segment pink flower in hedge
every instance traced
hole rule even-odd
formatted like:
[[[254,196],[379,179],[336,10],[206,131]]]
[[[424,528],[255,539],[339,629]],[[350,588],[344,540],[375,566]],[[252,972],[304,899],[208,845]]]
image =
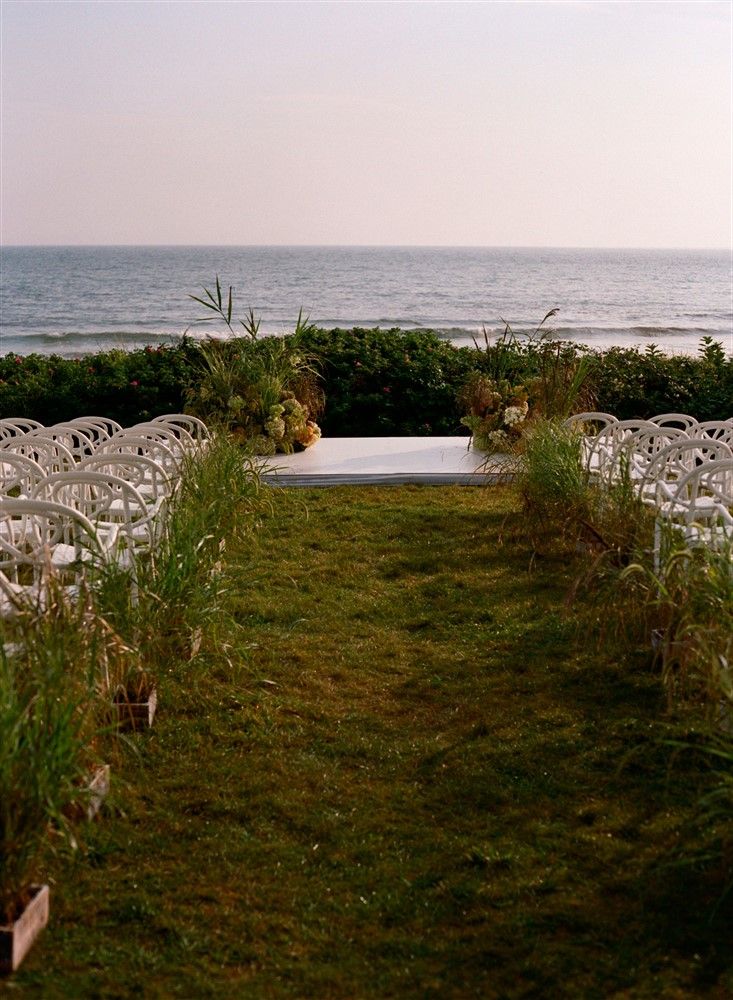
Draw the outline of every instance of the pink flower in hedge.
[[[354,367],[360,367],[362,366],[360,361],[358,360],[357,359],[354,363]]]
[[[16,356],[15,359],[15,363],[18,364],[22,364],[23,362],[21,357],[20,356]]]
[[[137,380],[130,380],[129,385],[133,387],[138,387],[139,385],[139,381]]]
[[[383,391],[385,394],[391,393],[391,388],[389,387],[385,387],[384,386]]]

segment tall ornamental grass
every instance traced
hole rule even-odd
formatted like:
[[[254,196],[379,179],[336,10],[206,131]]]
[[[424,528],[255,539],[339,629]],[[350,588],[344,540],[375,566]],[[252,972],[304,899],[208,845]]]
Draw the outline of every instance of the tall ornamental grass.
[[[574,592],[583,592],[596,610],[593,625],[597,640],[618,650],[619,659],[633,670],[644,650],[649,663],[658,665],[668,712],[688,734],[674,744],[698,753],[701,764],[699,787],[690,789],[691,824],[679,850],[687,862],[718,865],[727,892],[733,884],[733,542],[717,540],[715,545],[689,545],[681,528],[664,525],[660,564],[655,567],[654,512],[641,503],[627,467],[622,466],[612,482],[591,482],[582,464],[581,437],[557,421],[537,421],[527,433],[520,487],[528,527],[536,543],[567,549],[571,542],[580,556]]]
[[[566,544],[576,544],[581,537],[591,509],[591,498],[588,477],[582,465],[581,454],[582,435],[564,426],[560,421],[539,419],[525,431],[522,468],[518,484],[530,533],[536,542],[541,538],[553,538]]]
[[[621,574],[620,582],[634,590],[635,600],[644,616],[645,626],[654,636],[669,704],[693,701],[706,708],[713,726],[722,721],[733,732],[733,544],[729,539],[715,547],[700,545],[690,548],[677,530],[670,526],[665,532],[664,549],[667,554],[659,569],[653,569],[648,560],[633,563]]]
[[[49,848],[64,841],[72,845],[76,842],[67,815],[74,804],[84,800],[90,768],[96,760],[103,723],[99,711],[98,664],[104,660],[104,628],[86,599],[73,606],[52,584],[47,609],[40,615],[28,610],[0,626],[0,917],[9,922],[28,897],[31,883],[39,878]],[[49,838],[49,829],[57,831],[53,841]]]
[[[692,797],[693,813],[688,833],[680,847],[680,855],[686,864],[711,868],[722,883],[725,896],[733,887],[733,543],[730,539],[714,548],[704,546],[686,547],[680,536],[672,531],[664,546],[670,554],[656,573],[647,566],[631,566],[626,572],[642,595],[649,620],[656,628],[662,677],[670,710],[680,710],[692,723],[685,738],[675,743],[685,751],[697,754],[705,774],[702,790]]]
[[[622,468],[618,477],[610,484],[592,483],[582,458],[582,435],[558,419],[534,421],[524,436],[523,468],[518,481],[528,525],[536,541],[543,537],[589,550],[614,565],[626,565],[646,548],[651,548],[653,518],[640,499],[627,469]]]
[[[160,670],[168,669],[171,655],[180,657],[189,650],[223,598],[221,567],[224,556],[224,538],[236,539],[251,531],[256,511],[261,501],[257,467],[244,457],[241,449],[225,433],[215,434],[206,448],[187,461],[178,490],[170,502],[163,536],[153,558],[141,561],[137,573],[137,592],[134,599],[129,587],[119,586],[114,576],[106,578],[97,598],[101,613],[110,623],[126,645],[134,651],[127,687],[149,687]]]
[[[163,539],[154,556],[139,559],[135,582],[129,574],[109,565],[91,567],[79,598],[73,602],[53,579],[43,608],[24,608],[12,619],[0,621],[0,918],[10,919],[42,871],[52,829],[74,844],[70,807],[84,800],[90,768],[101,760],[110,734],[110,702],[121,691],[143,694],[201,634],[222,597],[223,538],[250,531],[259,493],[256,469],[246,466],[240,449],[221,435],[188,463],[168,513]]]
[[[718,873],[723,886],[721,900],[733,890],[733,739],[729,732],[712,731],[707,733],[695,747],[685,747],[700,753],[710,769],[706,788],[695,800],[691,831],[695,838],[682,844],[680,852],[684,862],[699,870],[701,865],[711,868]]]

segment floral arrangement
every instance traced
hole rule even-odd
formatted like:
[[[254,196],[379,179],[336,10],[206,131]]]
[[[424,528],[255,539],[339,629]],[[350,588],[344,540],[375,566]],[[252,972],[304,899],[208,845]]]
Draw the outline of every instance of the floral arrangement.
[[[323,395],[315,375],[301,357],[287,350],[281,339],[269,338],[248,348],[244,341],[211,341],[201,346],[202,371],[189,395],[189,406],[212,425],[221,424],[251,454],[263,456],[300,451],[313,445],[320,439],[321,431],[315,419],[323,409]]]
[[[231,285],[226,296],[217,277],[214,291],[204,289],[204,297],[189,296],[210,312],[201,322],[220,320],[227,326],[231,338],[212,337],[198,345],[199,361],[193,383],[187,393],[188,406],[210,423],[223,425],[251,454],[264,456],[301,450],[311,446],[320,439],[321,431],[315,419],[324,409],[324,395],[320,385],[320,376],[309,354],[299,349],[300,342],[313,329],[300,311],[293,335],[287,339],[275,337],[258,338],[260,322],[250,309],[247,319],[238,321],[245,335],[241,336],[232,324],[233,301]]]
[[[479,372],[473,372],[463,387],[458,398],[460,403],[467,412],[460,422],[471,430],[473,446],[481,450],[496,452],[512,451],[521,437],[529,412],[528,393],[523,385],[512,385],[506,380],[495,380]]]
[[[298,400],[292,392],[285,391],[280,402],[269,407],[261,432],[253,436],[248,443],[250,450],[256,455],[271,455],[277,453],[290,453],[310,447],[320,439],[322,433],[317,423],[309,418],[309,410],[306,404]]]

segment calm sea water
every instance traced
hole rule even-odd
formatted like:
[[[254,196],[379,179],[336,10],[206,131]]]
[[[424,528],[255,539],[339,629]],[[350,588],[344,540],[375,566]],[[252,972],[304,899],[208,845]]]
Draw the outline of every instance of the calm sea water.
[[[79,354],[110,346],[134,347],[165,342],[188,330],[196,337],[223,331],[223,325],[191,326],[204,313],[187,295],[212,286],[216,275],[235,288],[235,315],[243,315],[250,306],[262,319],[262,333],[291,330],[301,307],[318,326],[430,328],[456,343],[467,343],[483,326],[497,332],[505,319],[517,330],[530,329],[551,307],[560,309],[551,326],[559,336],[598,347],[656,344],[667,351],[695,353],[701,336],[711,335],[733,354],[733,312],[731,294],[731,254],[726,251],[528,249],[486,248],[308,247],[6,247],[0,250],[0,329],[2,352]]]

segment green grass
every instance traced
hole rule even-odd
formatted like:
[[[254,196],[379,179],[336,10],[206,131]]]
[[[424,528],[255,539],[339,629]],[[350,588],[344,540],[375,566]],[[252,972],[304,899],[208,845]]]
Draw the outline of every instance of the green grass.
[[[729,902],[718,905],[718,873],[675,864],[681,832],[701,780],[691,755],[682,754],[670,769],[662,686],[647,661],[628,662],[591,644],[580,605],[570,615],[564,606],[571,575],[559,558],[531,559],[514,493],[498,489],[405,487],[282,492],[256,517],[251,538],[226,550],[228,607],[210,620],[197,658],[168,663],[155,730],[118,750],[113,803],[89,830],[75,861],[53,873],[51,924],[19,974],[6,987],[9,995],[35,997],[561,997],[727,995],[732,989]]]

